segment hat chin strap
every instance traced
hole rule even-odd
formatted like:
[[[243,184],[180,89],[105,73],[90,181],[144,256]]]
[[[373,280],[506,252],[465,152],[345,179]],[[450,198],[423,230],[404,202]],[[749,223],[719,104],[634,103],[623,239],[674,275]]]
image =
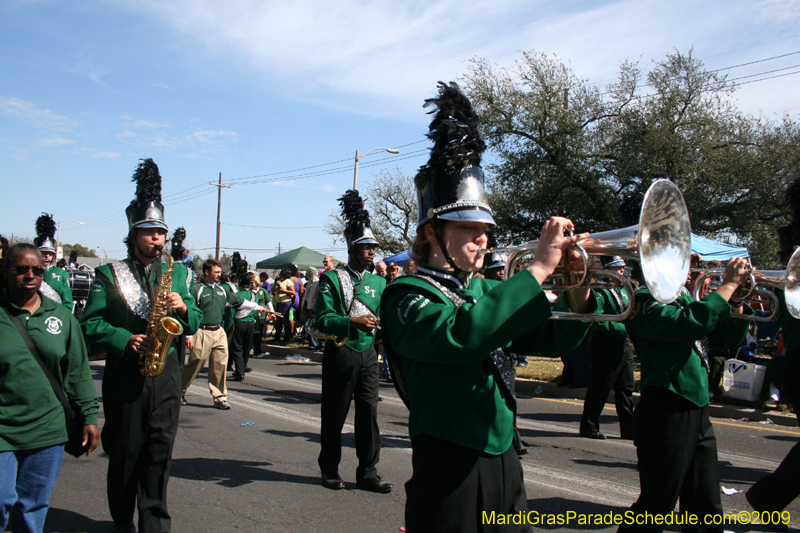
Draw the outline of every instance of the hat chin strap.
[[[444,257],[448,263],[454,270],[455,274],[460,277],[461,275],[466,273],[465,271],[457,266],[447,250],[447,248],[441,236],[439,219],[435,218],[433,221],[433,225],[434,233],[438,243],[439,243],[439,247],[442,252]]]

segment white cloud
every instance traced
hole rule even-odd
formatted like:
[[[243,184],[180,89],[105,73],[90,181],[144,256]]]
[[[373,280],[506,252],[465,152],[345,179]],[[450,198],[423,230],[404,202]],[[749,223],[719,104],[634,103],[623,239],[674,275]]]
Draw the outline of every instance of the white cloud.
[[[510,65],[524,49],[556,54],[573,65],[578,75],[600,85],[612,81],[621,60],[641,58],[644,69],[676,49],[685,51],[694,45],[698,57],[741,46],[750,39],[761,39],[771,28],[780,29],[796,18],[800,3],[795,0],[766,0],[758,4],[717,0],[700,3],[690,0],[610,0],[603,2],[548,2],[544,0],[471,0],[415,0],[399,3],[342,0],[338,2],[288,2],[253,0],[232,0],[222,3],[211,0],[128,0],[129,9],[146,13],[178,31],[187,40],[186,49],[205,58],[236,65],[249,74],[258,73],[276,90],[284,91],[286,97],[367,114],[401,116],[418,111],[422,100],[434,93],[436,81],[454,79],[466,68],[465,61],[476,55],[502,65]],[[755,53],[769,53],[765,47]]]
[[[76,142],[72,140],[60,137],[55,137],[53,138],[43,138],[38,140],[37,143],[43,146],[59,146],[69,144],[73,144]]]
[[[164,83],[154,83],[153,85],[158,88],[165,89],[171,89],[173,88]]]
[[[169,123],[165,121],[162,122],[149,120],[134,120],[132,124],[134,128],[145,128],[158,129],[165,128],[169,127]]]
[[[211,144],[217,146],[221,145],[228,141],[235,142],[239,141],[239,135],[233,131],[211,130],[205,130],[197,128],[192,134],[188,136],[190,141],[194,141],[207,144]]]
[[[82,155],[91,157],[96,158],[111,159],[115,159],[123,155],[123,154],[116,152],[87,148],[81,148],[70,153],[74,155]]]
[[[38,128],[54,131],[68,131],[78,125],[78,121],[61,115],[57,115],[48,109],[41,109],[31,102],[17,98],[0,96],[0,110],[5,114],[17,117],[21,120],[34,124]]]

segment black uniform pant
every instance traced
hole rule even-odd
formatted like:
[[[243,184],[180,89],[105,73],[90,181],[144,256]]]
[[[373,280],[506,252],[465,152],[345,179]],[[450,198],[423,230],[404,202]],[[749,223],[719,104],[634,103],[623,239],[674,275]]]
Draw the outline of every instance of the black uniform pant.
[[[244,376],[246,367],[253,344],[253,336],[254,322],[234,321],[233,333],[230,345],[230,356],[233,362],[233,368],[235,375]]]
[[[772,511],[781,511],[800,495],[800,443],[797,443],[789,452],[774,473],[763,478],[750,488],[747,496],[761,509]],[[784,395],[791,403],[800,422],[800,347],[787,351],[784,362],[783,387]]]
[[[590,382],[586,395],[579,429],[583,433],[599,432],[599,419],[612,388],[615,393],[615,403],[622,436],[633,436],[633,413],[634,367],[633,354],[625,348],[624,339],[617,339],[596,331],[594,331],[590,343],[591,361],[591,375]]]
[[[652,386],[644,390],[635,413],[634,436],[639,466],[641,494],[631,508],[635,516],[645,519],[645,513],[664,515],[672,513],[676,503],[680,497],[680,513],[692,513],[698,517],[698,525],[682,525],[682,532],[723,532],[723,525],[704,525],[704,516],[722,514],[716,441],[710,420],[708,405],[700,408],[686,399],[662,387]],[[653,525],[651,521],[647,523],[620,526],[618,532],[661,532],[665,526]]]
[[[470,533],[499,531],[506,532],[531,532],[531,526],[524,523],[507,525],[484,523],[483,512],[491,515],[527,513],[527,500],[521,464],[513,445],[502,455],[491,455],[425,434],[420,434],[412,439],[412,454],[413,476],[405,485],[407,500],[405,515],[405,524],[407,533],[430,532]]]
[[[255,318],[253,334],[252,338],[254,355],[262,355],[262,348],[263,336],[266,320],[259,318]]]
[[[173,447],[179,420],[181,376],[177,354],[174,350],[168,356],[163,373],[157,377],[144,377],[140,374],[137,361],[132,357],[124,359],[112,354],[107,358],[102,386],[105,422],[102,432],[102,445],[109,458],[107,481],[107,492],[110,514],[116,524],[123,526],[132,523],[135,506],[138,502],[139,519],[137,531],[141,533],[161,533],[170,531],[171,521],[167,506],[167,491]]]
[[[346,346],[338,348],[329,339],[325,345],[323,356],[322,380],[321,427],[321,450],[318,461],[322,473],[337,473],[341,457],[341,433],[352,399],[355,403],[355,436],[356,452],[359,462],[356,473],[357,480],[375,478],[380,451],[380,437],[377,420],[377,407],[379,392],[379,374],[377,356],[374,346],[369,346],[364,352],[357,352]]]

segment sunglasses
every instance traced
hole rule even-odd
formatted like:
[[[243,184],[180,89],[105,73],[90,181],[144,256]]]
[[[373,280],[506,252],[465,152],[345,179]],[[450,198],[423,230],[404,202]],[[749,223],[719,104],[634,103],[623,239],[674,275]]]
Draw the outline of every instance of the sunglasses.
[[[22,265],[18,265],[11,268],[15,275],[23,275],[30,271],[32,272],[35,277],[42,277],[45,271],[44,267]]]

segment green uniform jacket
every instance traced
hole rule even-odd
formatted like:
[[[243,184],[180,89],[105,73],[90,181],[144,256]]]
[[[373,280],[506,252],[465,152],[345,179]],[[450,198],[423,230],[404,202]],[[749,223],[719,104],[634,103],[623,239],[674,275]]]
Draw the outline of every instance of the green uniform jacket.
[[[784,291],[776,288],[775,293],[780,303],[778,319],[782,329],[784,347],[787,352],[792,349],[797,348],[800,344],[800,321],[791,315],[786,305]]]
[[[258,292],[254,293],[249,289],[245,289],[237,291],[237,296],[241,297],[243,300],[252,301],[263,305],[259,299]],[[246,317],[242,318],[236,318],[234,313],[234,320],[237,322],[254,322],[256,317],[260,313],[255,310],[249,313]]]
[[[748,328],[748,321],[730,317],[731,307],[726,300],[714,292],[697,301],[685,291],[672,304],[663,304],[655,300],[646,288],[636,292],[636,302],[632,317],[626,323],[626,327],[635,347],[641,363],[641,391],[653,386],[663,387],[685,398],[701,408],[708,403],[708,370],[703,366],[701,357],[693,344],[711,334],[726,339],[725,344],[739,345],[744,341]]]
[[[256,292],[257,302],[260,306],[264,307],[268,307],[268,305],[271,301],[271,297],[267,291],[263,287],[259,287],[259,288]],[[268,313],[264,312],[259,314],[259,319],[266,319]]]
[[[71,312],[73,308],[73,298],[71,289],[69,285],[69,273],[63,269],[55,266],[51,266],[44,272],[43,280],[57,292],[61,298],[61,304]]]
[[[510,447],[513,435],[513,400],[504,397],[488,359],[489,354],[499,347],[509,346],[512,352],[556,357],[577,347],[590,327],[588,322],[547,320],[551,315],[551,306],[540,285],[527,269],[503,282],[484,279],[471,279],[469,288],[459,291],[476,301],[457,308],[443,293],[425,281],[411,276],[402,276],[387,287],[383,301],[382,329],[387,349],[396,356],[391,360],[402,374],[406,385],[410,407],[409,434],[411,438],[424,433],[489,454],[500,455]],[[456,283],[438,280],[452,290]],[[592,300],[589,307],[597,311],[596,300]],[[559,301],[559,310],[567,306]],[[425,269],[436,270],[424,264]]]
[[[624,339],[628,336],[627,330],[624,322],[608,321],[602,321],[593,323],[592,329],[613,338]],[[596,297],[599,305],[602,309],[602,314],[618,314],[622,313],[619,303],[609,289],[599,289],[594,291]],[[627,291],[619,290],[617,293],[624,304],[628,305],[628,300]]]
[[[4,311],[0,311],[0,395],[0,451],[23,450],[66,443],[67,435],[64,410],[50,383],[14,325]],[[41,357],[65,392],[83,416],[87,425],[97,425],[98,402],[89,365],[85,343],[77,319],[62,306],[47,298],[42,298],[42,303],[33,315],[11,303],[5,304],[12,314],[18,317],[35,344]]]
[[[110,265],[101,265],[95,271],[95,281],[92,285],[91,293],[80,323],[86,337],[90,341],[108,349],[109,355],[121,357],[128,355],[139,358],[133,351],[125,355],[125,350],[132,335],[146,333],[147,322],[131,312],[116,285]],[[172,277],[171,290],[181,295],[183,301],[187,307],[187,321],[182,321],[175,312],[173,316],[180,321],[184,328],[184,334],[190,336],[198,329],[202,315],[186,288],[186,269],[174,268]],[[161,262],[162,273],[166,271],[167,265]],[[136,268],[142,269],[142,265],[135,261]],[[146,275],[142,272],[143,279],[147,279]]]
[[[192,297],[197,306],[202,311],[202,320],[199,325],[208,326],[218,326],[222,324],[226,307],[237,307],[241,305],[244,300],[230,290],[229,286],[218,283],[213,286],[205,282],[201,281],[193,286],[191,292]]]
[[[374,336],[350,326],[350,319],[345,308],[338,276],[336,271],[330,271],[323,274],[320,279],[320,285],[315,310],[316,327],[322,332],[331,335],[349,337],[346,346],[357,352],[365,351],[374,341]],[[357,298],[369,308],[376,317],[380,317],[380,305],[381,297],[386,286],[385,278],[364,271],[361,275],[348,266],[346,269],[355,285]]]

